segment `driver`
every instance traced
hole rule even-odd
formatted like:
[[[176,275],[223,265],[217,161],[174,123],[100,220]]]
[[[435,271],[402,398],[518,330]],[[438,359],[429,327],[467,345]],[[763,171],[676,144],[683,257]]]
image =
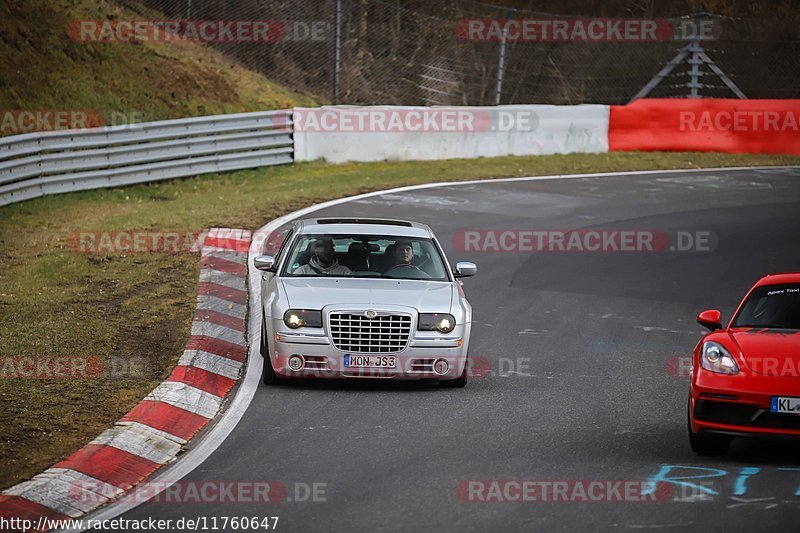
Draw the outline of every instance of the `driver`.
[[[407,274],[414,278],[428,278],[431,276],[422,270],[417,266],[412,264],[414,254],[411,241],[407,240],[399,240],[395,242],[395,247],[393,251],[393,259],[395,264],[389,268],[386,272],[390,272],[394,270],[413,269],[417,273],[412,273],[407,271],[402,274]]]
[[[407,240],[400,240],[396,241],[393,253],[395,263],[393,268],[404,266],[412,266],[412,263],[414,255],[411,242]]]
[[[292,273],[296,275],[347,275],[351,274],[351,270],[346,266],[339,264],[338,260],[334,252],[334,245],[332,239],[328,238],[323,238],[315,241],[313,248],[314,255],[308,263],[300,267]]]

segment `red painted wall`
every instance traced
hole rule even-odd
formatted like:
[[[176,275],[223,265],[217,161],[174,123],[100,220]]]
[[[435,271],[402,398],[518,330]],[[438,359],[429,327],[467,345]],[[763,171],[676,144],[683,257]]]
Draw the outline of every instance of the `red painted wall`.
[[[800,100],[685,99],[640,99],[627,106],[610,106],[609,149],[615,151],[709,151],[740,153],[800,154]]]

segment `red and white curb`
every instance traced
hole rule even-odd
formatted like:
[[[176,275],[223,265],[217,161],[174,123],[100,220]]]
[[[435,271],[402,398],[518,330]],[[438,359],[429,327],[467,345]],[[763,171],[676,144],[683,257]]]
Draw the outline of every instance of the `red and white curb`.
[[[198,297],[189,340],[173,373],[112,427],[66,459],[31,479],[0,492],[0,517],[30,520],[34,525],[33,531],[38,531],[43,518],[57,519],[78,518],[121,495],[150,476],[162,466],[173,461],[188,441],[217,415],[226,397],[238,380],[247,357],[246,322],[248,298],[247,281],[247,261],[251,235],[250,231],[214,228],[208,231],[203,240]]]

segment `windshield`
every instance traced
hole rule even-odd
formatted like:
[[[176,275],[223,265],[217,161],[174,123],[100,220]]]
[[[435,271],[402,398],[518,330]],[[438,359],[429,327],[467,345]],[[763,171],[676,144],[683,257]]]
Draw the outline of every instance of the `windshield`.
[[[443,259],[432,239],[376,235],[346,235],[302,234],[295,240],[283,270],[283,275],[293,277],[302,276],[355,277],[390,278],[395,279],[422,279],[436,281],[449,281]]]
[[[785,284],[758,287],[751,292],[734,321],[733,327],[749,327],[772,328],[800,329],[800,284]]]

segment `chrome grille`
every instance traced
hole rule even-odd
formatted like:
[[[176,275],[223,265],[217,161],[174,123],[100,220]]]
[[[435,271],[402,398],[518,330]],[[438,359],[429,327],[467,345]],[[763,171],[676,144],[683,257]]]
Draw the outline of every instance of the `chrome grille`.
[[[393,353],[403,350],[408,343],[411,327],[411,316],[398,314],[378,315],[371,319],[362,314],[346,313],[330,313],[329,319],[330,334],[335,347],[346,352],[361,353]]]

